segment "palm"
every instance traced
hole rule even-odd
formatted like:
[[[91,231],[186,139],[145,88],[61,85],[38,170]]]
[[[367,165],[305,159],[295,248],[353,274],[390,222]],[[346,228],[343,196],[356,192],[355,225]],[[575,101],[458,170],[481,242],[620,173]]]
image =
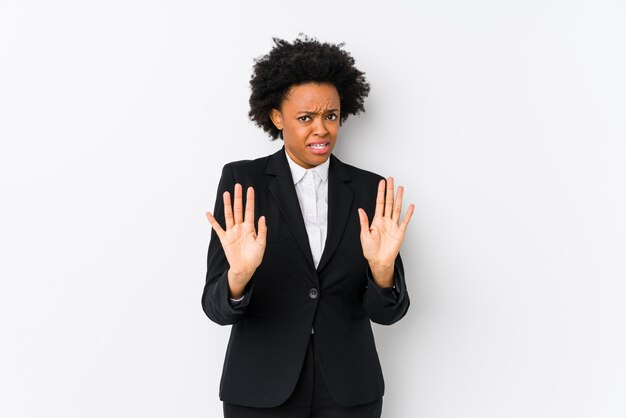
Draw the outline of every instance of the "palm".
[[[361,235],[361,242],[365,258],[369,261],[375,262],[377,264],[389,266],[393,264],[398,253],[404,238],[404,231],[394,222],[391,219],[382,217],[375,217],[372,222],[367,233]]]
[[[226,230],[220,241],[227,259],[231,266],[239,266],[239,269],[247,271],[254,270],[259,266],[262,260],[265,248],[265,242],[258,239],[255,229],[253,224],[245,223],[240,223]]]

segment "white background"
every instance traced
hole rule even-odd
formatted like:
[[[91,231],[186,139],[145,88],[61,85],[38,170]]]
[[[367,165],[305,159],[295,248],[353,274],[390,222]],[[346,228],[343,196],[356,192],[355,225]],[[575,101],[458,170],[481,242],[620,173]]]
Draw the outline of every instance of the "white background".
[[[364,115],[346,121],[335,152],[343,161],[398,179],[417,208],[403,249],[412,305],[405,319],[391,327],[374,326],[387,386],[383,416],[397,418],[624,417],[626,413],[626,2],[605,0],[455,1],[375,2],[371,1],[259,2],[157,1],[0,1],[0,332],[0,417],[91,417],[220,417],[218,386],[229,329],[209,322],[200,308],[210,227],[203,214],[212,208],[221,167],[228,161],[265,156],[281,147],[246,119],[252,59],[270,51],[272,35],[292,40],[301,32],[332,42],[344,42],[373,86]]]

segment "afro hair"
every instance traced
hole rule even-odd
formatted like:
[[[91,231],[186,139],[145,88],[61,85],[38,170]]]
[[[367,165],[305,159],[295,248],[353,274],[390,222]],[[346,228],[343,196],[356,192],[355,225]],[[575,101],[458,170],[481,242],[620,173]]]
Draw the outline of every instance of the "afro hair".
[[[344,122],[348,116],[365,111],[363,102],[371,90],[364,73],[354,67],[354,58],[346,51],[342,49],[343,43],[338,44],[322,43],[315,39],[301,34],[293,43],[277,38],[272,38],[275,44],[268,54],[256,59],[250,83],[251,90],[249,118],[271,136],[273,140],[283,136],[281,131],[275,127],[270,118],[271,109],[279,109],[291,86],[309,82],[330,83],[337,89],[341,102],[340,122]]]

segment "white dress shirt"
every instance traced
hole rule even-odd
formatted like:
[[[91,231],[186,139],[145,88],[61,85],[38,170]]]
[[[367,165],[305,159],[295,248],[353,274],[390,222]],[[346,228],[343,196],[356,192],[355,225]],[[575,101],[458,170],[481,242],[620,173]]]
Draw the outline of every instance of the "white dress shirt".
[[[328,176],[330,159],[319,165],[310,169],[305,169],[294,162],[287,153],[287,161],[288,161],[307,233],[315,267],[318,266],[322,255],[326,240],[328,219]]]

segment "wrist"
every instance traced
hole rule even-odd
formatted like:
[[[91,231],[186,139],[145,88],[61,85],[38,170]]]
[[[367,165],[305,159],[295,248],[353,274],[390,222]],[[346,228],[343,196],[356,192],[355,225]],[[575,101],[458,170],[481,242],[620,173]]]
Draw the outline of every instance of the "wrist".
[[[229,270],[227,275],[228,279],[229,295],[230,298],[237,299],[243,296],[247,284],[253,275],[248,273],[242,272],[236,272],[232,270]]]
[[[370,263],[369,266],[372,273],[373,278],[377,285],[382,288],[389,288],[393,286],[395,281],[394,274],[394,265],[389,266],[381,265]]]

